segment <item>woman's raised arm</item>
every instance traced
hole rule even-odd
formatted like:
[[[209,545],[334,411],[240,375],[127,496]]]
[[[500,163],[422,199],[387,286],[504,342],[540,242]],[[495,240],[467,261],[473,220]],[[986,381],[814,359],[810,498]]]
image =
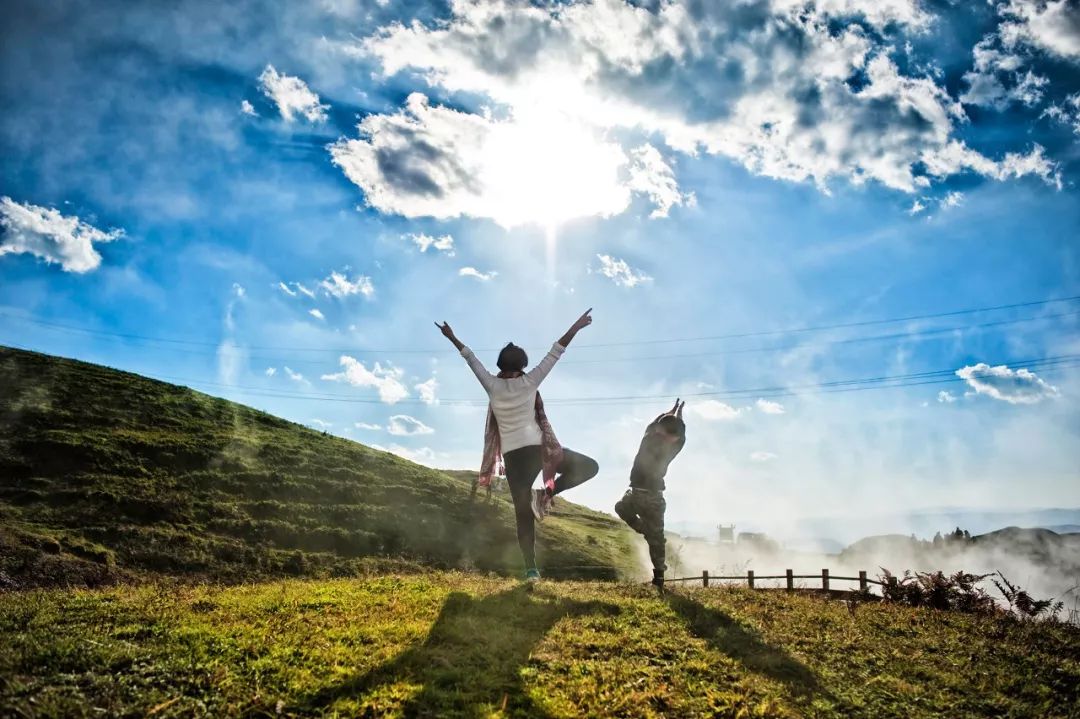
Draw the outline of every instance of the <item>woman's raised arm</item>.
[[[437,321],[435,324],[440,330],[443,335],[452,342],[459,352],[466,346],[457,338],[452,329],[445,320],[441,326]]]
[[[449,324],[445,320],[441,326],[437,321],[435,323],[445,337],[450,340],[465,359],[477,378],[485,389],[488,390],[494,382],[495,377],[489,372],[486,369],[474,353],[457,338]]]
[[[585,327],[589,326],[592,322],[591,312],[592,308],[590,308],[578,318],[558,341],[563,348],[567,347],[579,331]]]

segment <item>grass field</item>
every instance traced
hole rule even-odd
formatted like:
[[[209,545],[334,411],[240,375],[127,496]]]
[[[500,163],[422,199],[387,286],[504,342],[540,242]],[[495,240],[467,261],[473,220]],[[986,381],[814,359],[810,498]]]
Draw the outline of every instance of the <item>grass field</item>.
[[[164,574],[227,581],[286,576],[345,576],[412,564],[517,573],[521,568],[510,502],[504,494],[481,502],[470,497],[471,472],[445,473],[194,390],[99,366],[0,347],[0,587],[95,586],[133,577]],[[637,570],[629,531],[615,517],[559,500],[553,516],[538,531],[538,559],[550,575],[615,578]]]
[[[1074,717],[1080,715],[1080,642],[1076,628],[876,604],[860,605],[853,613],[845,603],[780,592],[729,588],[683,589],[662,599],[642,586],[604,582],[545,582],[531,592],[516,581],[456,572],[333,580],[288,580],[233,587],[152,585],[94,590],[18,592],[0,596],[0,632],[7,640],[0,658],[0,716],[339,716],[916,717]]]

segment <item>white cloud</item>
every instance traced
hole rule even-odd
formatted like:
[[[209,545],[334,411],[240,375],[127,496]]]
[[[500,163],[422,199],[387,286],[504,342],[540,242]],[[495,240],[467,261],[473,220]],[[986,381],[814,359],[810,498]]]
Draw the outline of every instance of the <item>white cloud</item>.
[[[319,419],[310,419],[309,424],[313,426],[324,430],[329,428],[333,426],[331,422],[326,421]]]
[[[763,413],[775,415],[784,414],[785,410],[784,406],[780,403],[760,398],[755,403],[758,409]]]
[[[366,204],[382,212],[412,217],[451,218],[465,216],[490,219],[507,228],[526,224],[555,225],[577,217],[616,215],[628,207],[631,192],[621,175],[629,160],[619,145],[603,140],[599,132],[552,112],[535,118],[517,117],[505,121],[431,104],[423,94],[413,93],[399,113],[369,115],[359,124],[360,139],[342,140],[331,146],[332,161],[364,192]]]
[[[277,286],[280,290],[289,296],[293,297],[297,297],[297,292],[291,289],[283,282],[279,282]]]
[[[258,78],[262,92],[276,104],[283,119],[287,122],[292,122],[297,113],[313,123],[327,120],[326,111],[330,105],[320,104],[318,95],[310,90],[306,84],[299,78],[278,73],[272,65],[267,65]]]
[[[994,161],[972,150],[961,141],[950,141],[948,144],[922,154],[922,160],[929,174],[938,178],[943,178],[969,170],[984,176],[1000,180],[1030,175],[1034,175],[1061,190],[1062,182],[1058,165],[1046,157],[1042,146],[1035,144],[1027,154],[1008,152],[1001,161]]]
[[[943,209],[955,208],[962,204],[964,196],[962,192],[956,191],[950,191],[941,199],[940,204]]]
[[[438,404],[436,393],[438,386],[437,378],[433,376],[427,381],[414,385],[414,388],[417,392],[420,399],[426,404]]]
[[[438,251],[442,252],[448,256],[454,256],[455,254],[453,237],[449,234],[438,237],[437,238],[423,233],[414,233],[403,236],[415,244],[422,253],[426,253],[429,248],[433,248]]]
[[[619,287],[631,288],[647,282],[651,282],[653,278],[641,271],[630,267],[628,263],[621,259],[602,254],[597,254],[600,264],[599,273],[610,279]]]
[[[954,403],[959,399],[954,395],[948,391],[943,390],[938,392],[937,399],[938,403],[945,403],[949,404]]]
[[[1050,118],[1060,123],[1068,125],[1076,135],[1080,135],[1080,92],[1068,96],[1059,104],[1052,104],[1045,109],[1041,116]]]
[[[370,115],[360,124],[360,138],[340,141],[331,148],[333,159],[377,210],[413,217],[488,217],[507,227],[533,222],[550,225],[578,216],[608,216],[625,211],[633,193],[644,194],[656,205],[654,217],[691,198],[679,192],[674,173],[657,148],[641,140],[657,138],[675,152],[720,154],[763,176],[796,182],[811,181],[827,192],[830,181],[877,182],[899,191],[916,192],[950,175],[970,172],[1001,180],[1029,174],[1058,185],[1057,168],[1037,148],[1006,163],[965,147],[954,135],[968,121],[963,108],[934,77],[905,75],[892,60],[884,28],[924,29],[931,18],[915,0],[748,0],[738,3],[661,2],[651,9],[618,0],[543,5],[505,0],[457,0],[444,21],[387,25],[355,45],[352,52],[374,59],[386,77],[409,71],[445,94],[479,98],[475,112],[430,104],[425,94],[413,93],[399,112]],[[1018,82],[1018,101],[1033,101],[1040,79],[1023,77]]]
[[[322,379],[327,381],[344,382],[356,387],[369,387],[376,388],[382,401],[389,404],[393,404],[409,396],[407,389],[400,380],[404,373],[401,369],[388,364],[384,367],[379,362],[375,362],[371,370],[367,369],[363,363],[350,356],[344,355],[340,357],[340,363],[343,368],[343,372],[322,375]]]
[[[1048,82],[1047,78],[1035,74],[1030,70],[1020,73],[1026,59],[1014,51],[1002,47],[1000,36],[996,33],[985,36],[973,49],[973,69],[962,76],[969,88],[960,96],[960,102],[1002,109],[1015,102],[1030,107],[1038,103]]]
[[[266,377],[271,377],[275,376],[277,369],[274,367],[267,367],[264,373]]]
[[[486,273],[482,272],[475,268],[471,267],[463,267],[458,272],[459,276],[466,277],[472,277],[485,282],[490,280],[497,276],[497,272],[493,270]]]
[[[742,411],[720,401],[710,399],[694,402],[688,406],[687,412],[708,421],[728,421],[736,419]]]
[[[423,447],[415,449],[408,448],[397,444],[392,444],[388,446],[383,446],[375,444],[369,445],[374,449],[391,453],[415,463],[430,467],[434,467],[438,458],[434,450],[428,447]]]
[[[750,456],[751,461],[762,463],[771,461],[777,459],[778,455],[774,453],[766,451],[754,451]]]
[[[355,294],[361,294],[366,298],[372,297],[375,290],[370,278],[359,274],[355,280],[349,280],[347,275],[333,271],[329,276],[318,284],[327,294],[340,299]]]
[[[355,428],[364,430],[373,431],[380,430],[382,429],[381,425],[361,422],[354,423]]]
[[[255,110],[254,106],[247,100],[243,100],[241,104],[241,113],[246,115],[253,116],[258,116],[258,114]]]
[[[922,212],[926,209],[926,205],[924,204],[918,198],[913,201],[913,205],[909,208],[908,213],[910,215],[916,215]]]
[[[421,421],[408,415],[394,415],[389,418],[387,426],[387,430],[389,434],[397,436],[405,436],[429,434],[434,433],[434,429],[428,426]]]
[[[831,18],[865,19],[870,25],[879,30],[883,30],[892,24],[902,25],[915,29],[924,28],[932,22],[932,16],[924,11],[919,0],[810,0],[770,0],[774,10],[791,14],[801,14],[812,10]]]
[[[1014,404],[1033,404],[1045,399],[1057,397],[1060,393],[1056,387],[1048,384],[1032,372],[1026,369],[1013,370],[1005,365],[991,366],[985,363],[979,363],[975,365],[966,366],[956,371],[956,375],[961,378],[978,394],[984,394],[992,398]]]
[[[672,169],[665,161],[657,149],[648,143],[632,150],[628,185],[631,190],[648,196],[655,206],[650,215],[652,219],[667,217],[671,207],[693,203],[693,195],[681,193]]]
[[[314,308],[309,310],[309,314],[317,319],[322,320],[326,320],[324,315],[318,308]]]
[[[5,196],[0,198],[0,228],[4,229],[0,241],[0,255],[27,253],[42,259],[47,263],[58,263],[65,272],[86,273],[99,267],[102,259],[93,244],[114,241],[124,236],[123,231],[118,229],[102,231],[74,216],[62,216],[58,210],[26,203],[20,204]]]
[[[1006,47],[1012,47],[1023,42],[1062,58],[1074,60],[1080,59],[1080,6],[1073,0],[1011,0],[999,7],[999,12],[1005,19],[998,31]]]
[[[290,369],[286,365],[283,369],[286,375],[290,380],[310,387],[311,383],[303,375]]]

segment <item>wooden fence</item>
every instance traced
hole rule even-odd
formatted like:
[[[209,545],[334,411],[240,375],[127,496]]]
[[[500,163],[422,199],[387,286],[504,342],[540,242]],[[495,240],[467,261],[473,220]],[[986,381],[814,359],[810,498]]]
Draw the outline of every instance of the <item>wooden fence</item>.
[[[831,575],[829,569],[823,568],[820,574],[796,575],[791,569],[787,569],[784,575],[756,575],[753,570],[748,570],[745,575],[710,575],[708,571],[703,571],[701,575],[696,576],[668,579],[664,582],[686,582],[701,581],[703,587],[708,587],[711,581],[745,581],[749,588],[755,588],[755,582],[761,580],[786,580],[786,590],[795,590],[795,579],[815,579],[821,581],[821,590],[825,592],[836,592],[830,586],[830,581],[859,581],[859,591],[864,591],[868,589],[870,584],[882,585],[880,581],[868,578],[866,570],[860,571],[857,577],[851,577]]]

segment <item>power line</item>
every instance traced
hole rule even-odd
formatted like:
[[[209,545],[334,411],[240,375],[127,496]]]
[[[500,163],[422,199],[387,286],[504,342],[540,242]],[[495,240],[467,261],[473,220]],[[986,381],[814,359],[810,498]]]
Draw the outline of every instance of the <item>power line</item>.
[[[605,348],[619,346],[628,346],[773,336],[878,325],[990,312],[1071,302],[1080,300],[1080,295],[1067,297],[940,312],[928,313],[899,317],[750,332],[721,334],[705,336],[588,344],[576,344],[575,348]],[[220,343],[215,341],[160,337],[146,335],[114,332],[58,322],[1,311],[0,316],[62,330],[140,341],[156,342],[167,344],[215,347]],[[255,345],[247,348],[254,351],[279,351],[386,354],[391,353],[410,354],[414,353],[431,354],[452,354],[452,350],[430,348],[426,349],[410,348],[389,349],[381,348],[318,348],[289,346]],[[494,352],[502,348],[480,348],[473,351]]]
[[[861,321],[785,329],[673,339],[651,340],[632,342],[587,345],[593,347],[606,347],[636,344],[654,344],[672,342],[682,342],[759,337],[868,326],[938,318],[1045,305],[1080,300],[1080,296],[1016,303],[987,307],[932,313],[895,318]]]
[[[563,359],[560,364],[608,364],[612,363],[713,357],[730,355],[778,352],[811,347],[822,347],[894,340],[916,341],[969,330],[984,329],[1080,316],[1080,311],[1001,320],[916,331],[807,342],[800,342],[768,347],[732,348],[706,352],[624,357],[609,357],[601,359]],[[326,361],[283,357],[270,355],[248,354],[248,359],[285,364],[325,366]],[[101,331],[93,331],[105,336],[136,341],[158,341],[151,338]],[[217,352],[183,348],[173,348],[169,351],[202,356],[213,356]],[[61,331],[89,331],[56,326]],[[304,350],[322,352],[345,352],[351,350]],[[583,349],[600,345],[575,345],[575,349]],[[258,350],[258,346],[247,346],[244,350]],[[359,350],[356,354],[361,354],[369,350]],[[378,350],[375,352],[389,352],[389,350]]]
[[[914,373],[836,380],[798,385],[782,385],[732,389],[679,394],[686,397],[740,399],[750,396],[792,396],[803,393],[827,394],[837,392],[895,388],[959,381],[955,367]],[[160,381],[170,380],[204,386],[225,388],[237,393],[270,398],[299,399],[367,404],[389,404],[381,400],[328,393],[296,393],[264,388],[230,384],[166,375],[138,375]],[[1080,366],[1080,353],[1050,357],[1007,361],[997,363],[1015,367],[1034,368],[1046,372]],[[671,393],[648,395],[632,395],[546,399],[545,404],[576,405],[606,404],[670,398]],[[452,406],[486,406],[487,399],[463,398],[439,399],[440,404]],[[110,376],[110,368],[91,365],[80,370],[103,377]],[[419,400],[401,400],[394,405],[410,405],[429,404]]]

